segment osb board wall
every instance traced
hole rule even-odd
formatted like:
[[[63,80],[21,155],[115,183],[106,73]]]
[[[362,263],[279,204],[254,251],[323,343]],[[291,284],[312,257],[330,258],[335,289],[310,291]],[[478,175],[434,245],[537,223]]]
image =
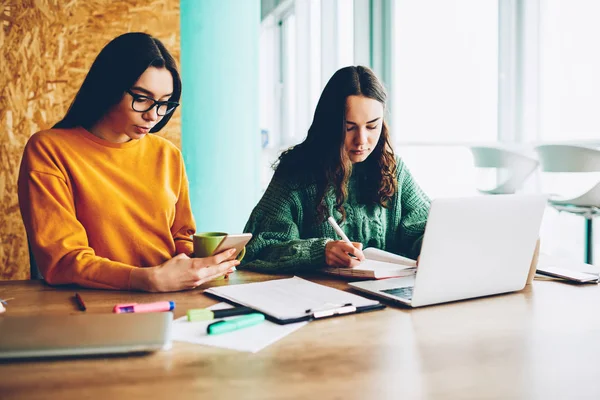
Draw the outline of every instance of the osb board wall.
[[[179,0],[1,0],[0,5],[0,94],[0,280],[29,278],[29,262],[26,238],[18,206],[17,187],[17,176],[24,146],[31,135],[40,130],[49,128],[63,117],[97,54],[111,39],[125,32],[141,31],[154,35],[162,41],[178,61],[179,59]],[[177,112],[160,135],[180,146],[180,116]]]

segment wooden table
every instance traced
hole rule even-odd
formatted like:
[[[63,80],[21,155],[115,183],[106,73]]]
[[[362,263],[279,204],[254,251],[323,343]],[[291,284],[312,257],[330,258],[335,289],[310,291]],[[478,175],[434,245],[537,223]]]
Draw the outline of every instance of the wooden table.
[[[171,350],[142,356],[7,362],[0,363],[0,399],[43,399],[53,398],[236,399],[392,399],[411,398],[440,399],[549,399],[600,398],[600,287],[596,285],[574,285],[551,281],[536,281],[522,292],[412,310],[393,305],[382,311],[341,317],[313,322],[255,354],[251,354],[176,342]],[[75,288],[50,288],[39,281],[0,282],[0,298],[14,297],[7,307],[7,315],[80,313],[72,299]],[[206,286],[193,291],[169,294],[151,294],[77,289],[85,299],[89,313],[107,313],[115,303],[173,300],[177,303],[175,317],[181,317],[188,308],[206,307],[216,302],[201,293]],[[229,284],[266,280],[278,277],[242,271],[232,275]],[[308,276],[310,280],[344,289],[346,283],[317,276]]]

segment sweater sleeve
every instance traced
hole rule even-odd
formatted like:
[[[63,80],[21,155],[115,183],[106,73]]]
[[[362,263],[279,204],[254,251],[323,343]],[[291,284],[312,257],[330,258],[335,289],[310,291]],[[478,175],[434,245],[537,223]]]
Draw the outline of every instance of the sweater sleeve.
[[[243,232],[251,232],[254,236],[247,246],[247,252],[241,267],[263,272],[291,272],[303,269],[317,268],[325,265],[325,244],[332,239],[324,238],[301,238],[300,229],[303,210],[296,192],[278,178],[274,177],[262,198],[251,214]]]
[[[130,289],[130,276],[134,266],[128,265],[97,256],[89,245],[85,228],[77,219],[72,190],[64,175],[50,157],[46,155],[38,140],[31,140],[26,147],[21,165],[18,184],[19,196],[19,203],[24,223],[37,265],[44,279],[50,284],[69,284],[73,283],[90,288],[115,289]]]
[[[402,212],[400,223],[400,244],[401,252],[411,258],[416,259],[420,253],[425,228],[428,216],[431,201],[415,181],[405,164],[401,160],[398,163],[398,187]]]
[[[176,248],[176,253],[179,254],[183,253],[189,256],[193,251],[193,241],[191,237],[195,232],[195,222],[193,217],[189,195],[189,186],[182,157],[180,160],[180,190],[177,202],[175,208],[175,218],[171,230]]]

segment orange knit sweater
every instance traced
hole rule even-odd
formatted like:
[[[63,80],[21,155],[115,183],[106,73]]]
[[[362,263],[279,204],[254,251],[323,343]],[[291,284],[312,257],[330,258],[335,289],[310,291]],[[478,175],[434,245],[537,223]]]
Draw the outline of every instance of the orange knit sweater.
[[[191,254],[193,245],[190,236],[196,231],[189,199],[187,179],[181,154],[175,146],[163,138],[153,135],[121,144],[106,142],[82,128],[45,130],[32,136],[26,146],[20,169],[18,186],[20,207],[26,230],[39,270],[49,284],[64,284],[73,283],[88,287],[112,289],[130,289],[130,275],[133,268],[159,265],[179,253]]]

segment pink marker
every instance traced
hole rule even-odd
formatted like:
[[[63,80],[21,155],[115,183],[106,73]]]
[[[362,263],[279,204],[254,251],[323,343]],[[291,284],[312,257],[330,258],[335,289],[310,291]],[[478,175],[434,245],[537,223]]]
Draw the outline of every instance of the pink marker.
[[[175,308],[175,303],[172,301],[163,301],[159,302],[140,304],[136,303],[122,304],[118,304],[114,306],[113,311],[115,313],[129,313],[152,312],[159,312],[170,311]]]

